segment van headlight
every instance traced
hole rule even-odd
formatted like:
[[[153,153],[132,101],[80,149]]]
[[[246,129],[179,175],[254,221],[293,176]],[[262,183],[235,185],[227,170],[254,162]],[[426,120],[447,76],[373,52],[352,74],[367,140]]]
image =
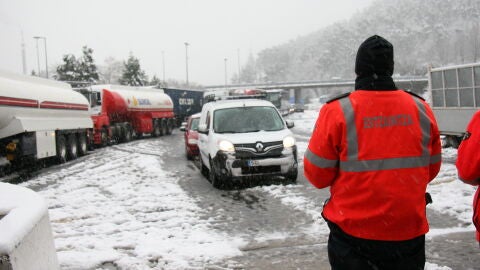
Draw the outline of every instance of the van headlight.
[[[295,140],[292,136],[288,136],[283,139],[283,144],[284,148],[289,148],[294,146],[295,144]]]
[[[220,140],[218,143],[219,150],[225,151],[228,152],[233,152],[235,151],[234,146],[230,141],[224,140]]]

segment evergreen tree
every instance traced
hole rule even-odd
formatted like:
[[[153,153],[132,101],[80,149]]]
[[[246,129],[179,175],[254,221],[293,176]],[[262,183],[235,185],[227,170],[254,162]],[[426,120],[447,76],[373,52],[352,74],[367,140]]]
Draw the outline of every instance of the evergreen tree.
[[[68,54],[63,56],[63,64],[57,67],[57,72],[56,79],[62,81],[79,81],[78,67],[78,63],[74,55],[72,54]]]
[[[139,60],[136,58],[131,54],[130,54],[129,58],[125,64],[124,62],[124,68],[122,76],[119,81],[121,82],[119,83],[123,85],[138,86],[143,86],[147,84],[148,83],[148,79],[144,71],[142,69],[141,71]]]
[[[161,81],[155,74],[150,81],[149,84],[151,86],[156,86],[161,84]]]
[[[79,79],[80,81],[89,82],[94,82],[98,81],[99,77],[96,66],[94,63],[93,56],[92,58],[93,49],[89,48],[85,45],[82,49],[83,55],[78,61],[78,71]]]
[[[98,81],[99,77],[96,66],[92,56],[93,50],[85,45],[82,49],[83,54],[81,58],[77,59],[73,54],[68,54],[63,56],[63,64],[57,67],[57,72],[56,79],[62,81],[89,82],[94,82]]]

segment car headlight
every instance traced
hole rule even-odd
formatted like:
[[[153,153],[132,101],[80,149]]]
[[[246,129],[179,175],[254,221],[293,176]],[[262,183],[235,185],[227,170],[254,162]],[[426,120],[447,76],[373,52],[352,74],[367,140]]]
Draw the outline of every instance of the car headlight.
[[[196,145],[198,141],[197,139],[188,139],[188,144],[192,144],[190,145],[195,144]]]
[[[293,147],[295,144],[295,140],[292,136],[288,136],[283,139],[283,146],[286,148]]]
[[[230,141],[225,140],[221,140],[218,142],[218,146],[220,150],[224,151],[233,152],[235,151],[234,146]]]

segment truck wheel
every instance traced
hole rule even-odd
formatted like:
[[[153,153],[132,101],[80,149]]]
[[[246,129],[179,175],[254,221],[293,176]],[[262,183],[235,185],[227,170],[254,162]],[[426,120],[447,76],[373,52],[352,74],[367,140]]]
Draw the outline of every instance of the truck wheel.
[[[87,143],[86,134],[84,133],[79,133],[78,136],[78,155],[81,156],[85,155],[87,152]]]
[[[171,135],[172,133],[173,128],[173,124],[171,120],[172,119],[169,119],[165,122],[167,123],[166,126],[166,133],[167,135]]]
[[[108,132],[106,128],[104,128],[106,127],[102,128],[101,133],[101,145],[102,147],[106,147],[108,144],[109,139],[108,136]]]
[[[125,127],[125,142],[130,142],[132,140],[133,136],[133,131],[130,125],[128,123]]]
[[[161,133],[161,129],[160,124],[161,126],[160,119],[159,121],[158,119],[153,122],[153,131],[152,133],[153,137],[158,137],[162,135]]]
[[[67,136],[67,156],[69,160],[72,160],[77,158],[78,154],[78,149],[77,147],[78,143],[76,137],[77,136],[73,133],[72,133]]]
[[[161,122],[161,135],[167,135],[168,133],[168,124],[166,119],[162,119]]]
[[[60,134],[57,134],[56,145],[56,152],[57,161],[60,163],[65,163],[67,158],[67,154],[66,141],[64,136]]]

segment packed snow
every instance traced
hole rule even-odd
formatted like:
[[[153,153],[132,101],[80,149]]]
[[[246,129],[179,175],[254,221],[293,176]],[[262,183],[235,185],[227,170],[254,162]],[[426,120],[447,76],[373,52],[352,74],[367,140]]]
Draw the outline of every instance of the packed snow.
[[[178,177],[164,168],[162,159],[165,143],[160,140],[146,140],[133,149],[128,144],[96,150],[93,154],[95,158],[80,160],[74,165],[52,172],[47,172],[20,185],[28,187],[50,185],[38,193],[47,200],[59,260],[62,269],[106,269],[109,263],[121,269],[202,269],[204,265],[241,255],[247,242],[244,235],[231,235],[210,229],[211,220],[200,217],[204,210],[198,207],[195,202],[180,186]],[[472,209],[472,200],[475,188],[458,180],[454,163],[444,163],[438,176],[427,188],[432,195],[434,203],[428,206],[441,213],[456,217],[459,221],[457,226],[440,229],[432,228],[427,237],[459,231],[471,231],[474,238],[474,228],[471,223]],[[320,217],[321,209],[308,197],[298,192],[298,185],[270,185],[250,188],[280,200],[282,204],[303,212],[316,220],[310,228],[304,228],[305,234],[313,236],[328,235],[328,229]],[[319,110],[308,110],[303,113],[295,113],[288,118],[294,120],[299,152],[299,161],[303,164],[303,156]],[[261,235],[256,241],[269,241],[286,236],[280,232]],[[456,160],[456,149],[446,148],[443,153],[445,159]],[[425,270],[445,270],[451,268],[427,262]]]

